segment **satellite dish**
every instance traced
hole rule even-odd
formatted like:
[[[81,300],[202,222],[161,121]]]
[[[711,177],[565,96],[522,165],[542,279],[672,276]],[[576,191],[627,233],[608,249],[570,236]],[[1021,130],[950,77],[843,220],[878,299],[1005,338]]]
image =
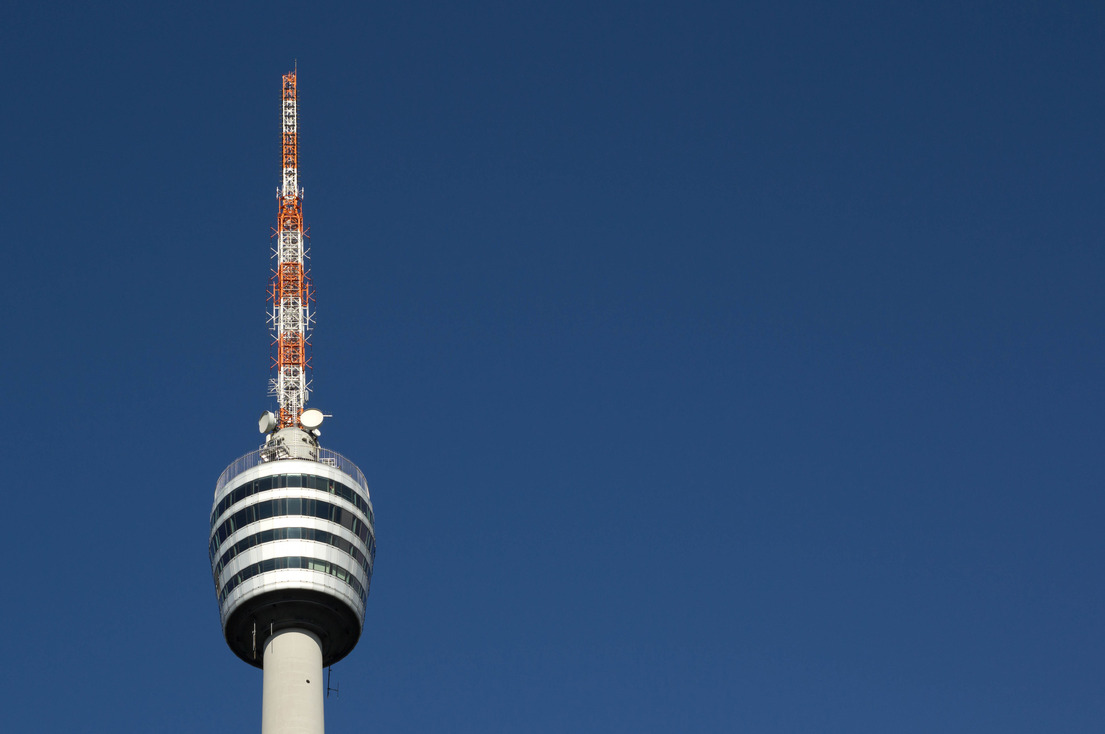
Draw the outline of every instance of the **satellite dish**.
[[[308,409],[303,412],[300,417],[300,421],[303,426],[309,430],[317,429],[322,423],[324,416],[318,409]]]
[[[258,426],[260,433],[265,434],[270,432],[275,428],[277,423],[275,415],[271,411],[267,411],[261,415]]]

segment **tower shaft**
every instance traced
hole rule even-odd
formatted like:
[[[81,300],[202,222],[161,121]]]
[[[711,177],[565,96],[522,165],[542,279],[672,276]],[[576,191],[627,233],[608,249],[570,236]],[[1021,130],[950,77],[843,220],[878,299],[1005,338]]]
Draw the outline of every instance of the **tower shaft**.
[[[319,639],[311,633],[297,629],[286,629],[269,638],[264,647],[262,716],[261,734],[324,734],[324,687],[322,655]]]
[[[276,261],[272,276],[270,298],[272,305],[270,322],[275,353],[273,360],[274,377],[270,380],[270,391],[278,399],[278,428],[298,426],[309,392],[307,347],[311,323],[310,302],[312,295],[304,245],[305,235],[302,210],[302,191],[298,185],[298,148],[296,71],[283,75],[282,128],[282,185],[279,195],[277,241],[273,256]]]

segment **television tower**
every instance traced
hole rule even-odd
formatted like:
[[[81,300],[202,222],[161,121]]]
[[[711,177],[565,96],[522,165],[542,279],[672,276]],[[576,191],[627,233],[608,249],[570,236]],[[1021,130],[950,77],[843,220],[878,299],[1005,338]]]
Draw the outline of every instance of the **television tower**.
[[[278,195],[278,224],[270,298],[272,302],[270,321],[275,352],[270,390],[277,400],[278,412],[264,412],[258,425],[265,444],[231,463],[217,480],[210,522],[209,553],[225,638],[232,651],[244,661],[263,670],[262,734],[323,734],[324,668],[346,657],[361,636],[375,553],[374,516],[367,483],[361,470],[345,457],[319,446],[321,411],[304,408],[309,392],[307,347],[312,320],[302,212],[302,191],[298,186],[297,84],[295,71],[283,76],[282,109],[282,185]]]

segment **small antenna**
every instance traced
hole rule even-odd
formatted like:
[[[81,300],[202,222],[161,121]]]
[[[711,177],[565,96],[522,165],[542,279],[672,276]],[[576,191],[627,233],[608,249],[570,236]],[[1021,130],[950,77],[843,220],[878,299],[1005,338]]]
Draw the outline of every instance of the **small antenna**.
[[[337,686],[331,687],[332,666],[328,666],[327,671],[327,679],[326,686],[327,684],[326,698],[329,698],[330,693],[332,690],[337,698],[339,693]]]

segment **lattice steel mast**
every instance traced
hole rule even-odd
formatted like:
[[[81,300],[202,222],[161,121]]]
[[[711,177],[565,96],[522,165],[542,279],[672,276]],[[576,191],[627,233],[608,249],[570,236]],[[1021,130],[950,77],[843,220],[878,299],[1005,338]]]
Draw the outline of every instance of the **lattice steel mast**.
[[[303,193],[298,184],[297,92],[296,70],[283,76],[282,133],[282,185],[279,194],[277,244],[272,253],[277,265],[273,269],[270,297],[272,302],[270,324],[275,352],[273,360],[274,377],[270,381],[270,393],[276,396],[278,404],[278,428],[301,426],[300,417],[308,400],[310,384],[306,374],[310,366],[307,352],[312,321],[310,310],[311,288],[306,262],[308,257],[304,245],[305,235],[302,211]]]

